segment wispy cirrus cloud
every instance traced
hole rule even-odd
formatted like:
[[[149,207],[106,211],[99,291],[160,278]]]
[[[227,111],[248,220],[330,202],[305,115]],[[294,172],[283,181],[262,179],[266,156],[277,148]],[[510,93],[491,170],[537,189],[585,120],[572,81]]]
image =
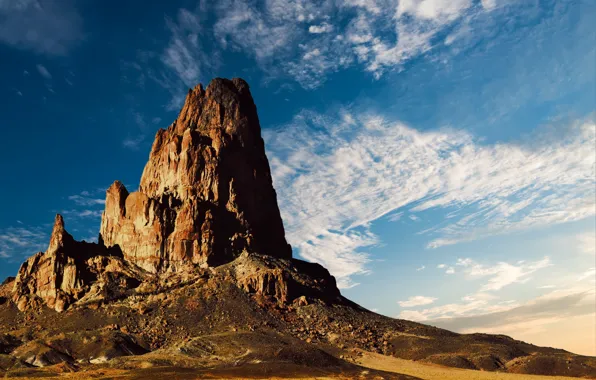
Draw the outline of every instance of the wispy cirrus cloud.
[[[7,259],[16,257],[20,260],[20,256],[33,254],[33,253],[45,250],[47,247],[49,236],[45,228],[39,227],[24,226],[21,222],[18,227],[11,227],[0,230],[0,257]]]
[[[500,262],[494,265],[485,265],[477,263],[470,259],[458,259],[457,265],[463,267],[463,272],[468,276],[474,278],[484,278],[488,277],[488,281],[480,288],[480,292],[495,291],[499,290],[509,285],[516,283],[524,283],[530,279],[530,275],[539,270],[552,265],[549,258],[547,257],[535,262],[522,262],[514,263]]]
[[[20,0],[16,1],[4,0],[0,2],[0,42],[22,49],[30,50],[35,52],[52,56],[64,55],[84,37],[82,29],[83,21],[72,0]]]
[[[83,218],[100,218],[102,214],[102,210],[84,209],[69,209],[67,210],[63,210],[62,209],[61,214],[66,217]]]
[[[75,204],[82,206],[105,205],[105,198],[100,198],[94,197],[89,191],[84,191],[79,194],[72,195],[68,197],[68,199],[75,202]]]
[[[122,141],[122,146],[125,148],[130,149],[135,151],[139,150],[140,146],[141,143],[145,140],[145,136],[143,135],[139,135],[135,136],[130,136],[126,138]]]
[[[478,4],[469,0],[381,1],[346,0],[337,2],[330,0],[316,1],[294,0],[290,1],[272,0],[251,2],[239,0],[222,0],[211,6],[202,1],[195,10],[180,9],[177,21],[167,19],[166,23],[172,37],[161,58],[167,69],[158,79],[166,88],[174,88],[180,93],[178,82],[191,86],[197,83],[201,73],[201,65],[209,64],[221,51],[237,51],[255,59],[268,78],[291,77],[306,89],[316,88],[326,81],[327,75],[349,67],[359,67],[378,78],[388,71],[400,70],[406,62],[441,47],[449,47],[450,52],[473,44],[480,38],[491,35],[491,31],[486,29],[487,22],[495,13],[507,18],[506,11],[515,12],[515,7],[500,7],[488,2]],[[207,22],[200,17],[207,14],[214,16],[214,22]],[[452,30],[447,40],[438,37]]]
[[[195,86],[203,79],[204,71],[218,66],[219,59],[217,51],[206,52],[203,42],[203,28],[201,15],[205,14],[202,2],[194,12],[183,8],[179,10],[176,19],[166,18],[166,26],[171,35],[168,44],[158,56],[164,66],[164,70],[149,73],[150,77],[173,95],[170,102],[166,109],[174,110],[180,107],[186,95],[186,90]]]
[[[398,301],[398,304],[402,307],[413,307],[426,305],[434,303],[434,302],[438,299],[434,297],[420,296],[413,296],[406,299],[408,300],[402,301]]]
[[[63,216],[68,217],[88,219],[98,219],[101,217],[105,203],[105,193],[107,188],[101,187],[82,191],[80,193],[68,196],[68,200],[73,202],[74,206],[69,209],[65,209],[60,212]]]
[[[265,134],[274,179],[289,240],[306,259],[323,263],[339,278],[347,281],[352,274],[367,273],[366,266],[369,259],[366,250],[380,241],[371,230],[371,223],[383,216],[404,208],[417,212],[433,209],[458,210],[452,216],[426,234],[430,248],[538,227],[577,220],[595,215],[595,164],[593,160],[596,126],[592,120],[581,120],[568,127],[563,135],[537,134],[531,143],[483,144],[466,132],[450,129],[420,132],[400,122],[387,120],[378,115],[355,116],[344,110],[331,116],[304,111],[288,125]]]
[[[456,302],[415,310],[410,309],[401,311],[397,318],[418,321],[427,321],[468,316],[508,310],[518,305],[517,303],[509,301],[497,301],[499,297],[490,294],[476,293],[476,294],[462,298],[461,302]]]
[[[67,230],[77,236],[82,237],[88,242],[97,242],[97,236],[92,235],[98,231],[99,224],[105,202],[105,193],[107,188],[97,187],[66,197],[71,203],[68,208],[61,210],[53,210],[53,213],[59,213],[65,217]],[[39,251],[46,251],[53,223],[31,226],[17,219],[16,226],[0,229],[0,258],[22,260],[22,256],[30,256]]]

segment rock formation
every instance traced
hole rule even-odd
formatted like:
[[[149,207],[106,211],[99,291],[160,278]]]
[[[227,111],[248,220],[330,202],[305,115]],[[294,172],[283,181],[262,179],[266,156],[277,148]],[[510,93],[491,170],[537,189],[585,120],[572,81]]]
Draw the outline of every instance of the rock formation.
[[[125,258],[152,273],[183,270],[190,265],[215,265],[231,261],[245,250],[282,258],[291,258],[291,249],[286,240],[262,138],[256,109],[246,82],[238,78],[232,80],[214,79],[205,91],[200,84],[189,92],[184,105],[176,121],[166,130],[159,130],[152,148],[149,160],[143,172],[139,191],[130,194],[120,182],[115,182],[108,190],[100,234],[102,243],[109,247],[119,246]]]
[[[45,253],[40,252],[33,256],[23,263],[15,280],[13,300],[20,310],[24,310],[37,300],[58,311],[64,310],[68,304],[79,296],[90,279],[84,263],[85,259],[99,253],[99,247],[83,242],[76,242],[71,235],[66,232],[62,216],[57,215],[55,221],[48,248]]]
[[[206,90],[200,85],[190,90],[181,113],[170,127],[157,133],[138,191],[130,193],[118,180],[108,189],[98,244],[75,241],[66,230],[62,216],[57,214],[47,251],[35,254],[22,265],[17,276],[0,283],[0,377],[57,377],[60,372],[82,371],[73,378],[105,377],[108,373],[134,378],[161,378],[172,375],[213,377],[218,370],[222,378],[266,377],[276,375],[310,378],[335,374],[339,378],[407,378],[403,376],[370,372],[351,363],[366,351],[410,360],[469,369],[596,378],[596,358],[574,355],[562,350],[541,348],[500,335],[459,334],[413,322],[393,319],[369,311],[342,297],[333,276],[320,265],[293,259],[285,237],[256,111],[247,83],[241,80],[214,79]]]
[[[190,90],[179,116],[170,127],[158,131],[141,179],[139,191],[130,193],[118,180],[107,190],[105,208],[102,218],[98,244],[77,242],[67,233],[61,216],[57,215],[48,250],[34,255],[23,264],[16,279],[12,298],[21,311],[42,303],[61,312],[72,303],[107,297],[106,292],[125,294],[126,286],[173,273],[192,273],[199,268],[225,264],[245,253],[285,260],[291,260],[291,248],[286,241],[255,105],[246,82],[238,78],[231,80],[217,78],[205,89],[200,85]],[[309,281],[287,273],[289,263],[277,263],[274,269],[251,273],[241,272],[236,285],[248,292],[255,292],[271,295],[281,302],[288,302],[300,295],[293,291]],[[334,279],[321,266],[307,266],[317,277],[316,293],[333,298],[339,296]],[[330,290],[322,289],[320,284],[329,284]]]

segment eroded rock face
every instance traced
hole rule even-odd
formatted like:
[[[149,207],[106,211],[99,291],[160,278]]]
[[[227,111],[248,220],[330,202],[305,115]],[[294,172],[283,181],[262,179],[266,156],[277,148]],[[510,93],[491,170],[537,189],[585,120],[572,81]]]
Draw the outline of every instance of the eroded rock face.
[[[45,305],[59,312],[64,311],[71,304],[91,295],[100,300],[116,297],[118,291],[122,293],[138,284],[147,274],[135,266],[131,266],[122,259],[122,253],[116,249],[110,249],[98,244],[75,241],[65,228],[63,219],[61,215],[57,215],[55,221],[48,248],[45,252],[40,252],[30,258],[22,264],[14,283],[12,298],[19,310],[23,311]]]
[[[206,90],[200,85],[189,91],[185,104],[176,121],[167,129],[158,132],[147,164],[142,175],[139,191],[129,194],[121,183],[115,182],[108,190],[100,233],[102,243],[109,247],[118,245],[126,259],[153,273],[165,271],[179,271],[191,265],[215,265],[231,261],[245,250],[281,258],[291,258],[291,249],[285,240],[284,231],[262,138],[256,109],[247,84],[241,79],[214,79]]]
[[[73,238],[65,229],[62,215],[57,215],[55,221],[48,248],[45,253],[40,252],[30,258],[22,264],[15,280],[13,295],[13,300],[21,311],[25,310],[38,303],[42,303],[59,311],[64,310],[71,302],[79,297],[84,290],[85,284],[91,281],[92,274],[87,271],[84,262],[87,258],[96,254],[101,254],[101,247],[82,242],[76,242]]]
[[[214,79],[205,90],[201,85],[190,90],[177,120],[168,129],[158,131],[137,192],[130,193],[120,181],[114,182],[107,191],[98,244],[78,242],[66,232],[62,217],[57,215],[48,249],[28,259],[21,267],[15,280],[11,298],[21,311],[45,305],[61,312],[73,304],[96,306],[108,301],[142,293],[143,285],[151,285],[160,290],[173,278],[195,278],[203,267],[220,266],[229,263],[235,274],[230,279],[235,285],[249,293],[287,303],[301,296],[311,296],[329,300],[337,299],[339,295],[334,278],[322,267],[291,259],[291,248],[286,241],[255,105],[246,82],[240,79]]]

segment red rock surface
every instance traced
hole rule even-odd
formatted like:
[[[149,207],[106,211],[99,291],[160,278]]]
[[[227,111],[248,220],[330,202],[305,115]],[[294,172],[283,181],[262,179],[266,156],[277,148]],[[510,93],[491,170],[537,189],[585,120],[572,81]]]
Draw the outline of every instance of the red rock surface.
[[[286,241],[256,109],[247,83],[239,78],[231,80],[216,78],[205,89],[200,85],[190,90],[179,116],[169,128],[158,131],[141,179],[139,191],[130,193],[118,180],[107,190],[105,208],[101,222],[99,244],[77,242],[66,232],[62,218],[58,214],[47,252],[35,254],[23,264],[15,281],[12,299],[21,311],[44,304],[61,312],[75,302],[93,302],[126,293],[126,288],[168,273],[194,274],[199,267],[218,266],[232,261],[244,253],[279,259],[291,259],[291,248]],[[288,276],[280,269],[266,273],[243,274],[237,285],[247,291],[274,295],[281,302],[288,301]],[[330,294],[335,298],[339,293],[332,278],[327,281],[333,288]],[[325,270],[324,277],[331,277]]]
[[[285,239],[283,226],[271,177],[255,105],[246,82],[237,78],[232,80],[214,79],[205,91],[200,84],[189,92],[184,105],[177,119],[168,129],[158,131],[149,159],[142,176],[139,192],[129,193],[120,182],[115,182],[108,190],[100,233],[102,242],[107,246],[119,246],[126,259],[153,273],[184,270],[190,265],[213,265],[229,262],[246,250],[280,258],[291,258],[291,249]]]

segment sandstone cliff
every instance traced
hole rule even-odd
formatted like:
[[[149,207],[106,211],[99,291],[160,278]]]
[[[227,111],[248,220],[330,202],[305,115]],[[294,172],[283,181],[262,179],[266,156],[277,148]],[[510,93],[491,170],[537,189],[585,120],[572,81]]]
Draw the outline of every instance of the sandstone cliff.
[[[321,266],[300,264],[291,258],[291,248],[286,241],[255,105],[246,82],[238,78],[231,80],[217,78],[205,89],[200,85],[190,90],[179,116],[167,129],[158,131],[142,176],[139,191],[130,193],[120,181],[114,182],[107,191],[98,244],[77,242],[66,232],[62,218],[58,214],[47,252],[38,253],[23,264],[15,281],[12,300],[23,310],[44,304],[61,312],[74,303],[101,302],[124,295],[139,284],[184,277],[191,278],[202,268],[217,266],[228,263],[243,255],[242,263],[233,266],[234,281],[240,289],[273,298],[283,303],[309,293],[331,299],[340,296],[333,277]],[[305,272],[299,273],[296,264]]]
[[[147,164],[142,175],[139,191],[130,194],[120,182],[115,182],[108,191],[100,232],[102,243],[109,247],[119,245],[126,259],[151,272],[184,270],[189,265],[213,265],[228,262],[246,250],[281,258],[291,258],[291,249],[286,240],[262,138],[256,109],[247,84],[242,79],[214,79],[205,91],[201,85],[189,91],[185,104],[176,121],[167,129],[158,132]]]

